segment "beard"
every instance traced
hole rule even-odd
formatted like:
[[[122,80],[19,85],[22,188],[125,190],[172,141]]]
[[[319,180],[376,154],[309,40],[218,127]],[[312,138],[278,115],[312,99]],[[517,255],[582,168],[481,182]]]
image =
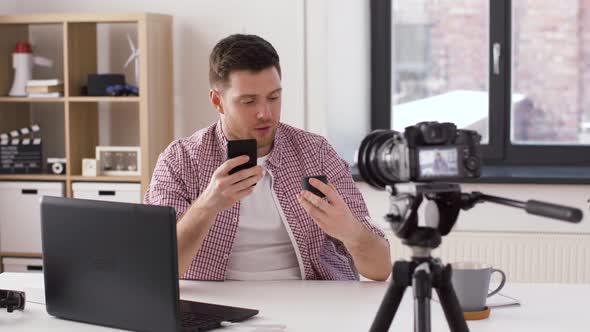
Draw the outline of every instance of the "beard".
[[[263,127],[269,127],[268,132],[260,133],[255,130],[257,129],[254,129],[254,138],[256,139],[258,148],[259,147],[267,146],[271,146],[274,142],[274,140],[277,128],[277,125],[273,124],[263,124],[265,125],[260,125],[256,126],[256,128]]]
[[[278,128],[278,120],[275,124],[274,120],[269,120],[252,125],[244,126],[240,125],[239,122],[230,118],[224,119],[222,117],[222,127],[226,138],[231,140],[244,139],[255,139],[257,143],[257,147],[260,148],[266,147],[272,149],[277,128]],[[268,129],[264,131],[257,130],[256,128],[263,128],[268,126]]]

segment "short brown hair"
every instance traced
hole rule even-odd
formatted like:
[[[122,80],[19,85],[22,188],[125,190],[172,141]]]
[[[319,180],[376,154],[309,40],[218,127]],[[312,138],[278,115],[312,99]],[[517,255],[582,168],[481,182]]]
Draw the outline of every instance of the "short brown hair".
[[[281,71],[279,61],[279,57],[273,46],[267,41],[260,37],[255,35],[233,34],[219,41],[212,50],[209,61],[209,80],[212,87],[219,83],[227,83],[230,73],[235,70],[246,70],[258,72],[273,66],[277,69],[280,77]]]

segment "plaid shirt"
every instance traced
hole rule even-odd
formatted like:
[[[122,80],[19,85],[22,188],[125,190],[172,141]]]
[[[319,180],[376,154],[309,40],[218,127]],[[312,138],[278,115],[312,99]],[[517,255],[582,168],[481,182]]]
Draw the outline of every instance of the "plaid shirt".
[[[296,194],[301,191],[301,178],[305,176],[325,174],[329,182],[334,185],[357,219],[365,225],[370,231],[383,237],[383,233],[371,224],[369,215],[361,194],[356,187],[345,161],[340,158],[325,138],[280,123],[276,131],[273,149],[265,165],[273,177],[273,189],[277,197],[281,208],[295,239],[295,250],[299,252],[303,265],[303,279],[358,280],[358,274],[349,253],[341,242],[329,236],[320,229],[297,201]],[[226,147],[227,141],[221,129],[221,122],[200,130],[189,137],[177,140],[170,144],[160,156],[154,171],[152,179],[144,198],[146,204],[169,206],[175,208],[178,220],[207,186],[214,172],[226,159]],[[229,256],[234,242],[239,221],[240,201],[234,206],[218,214],[200,249],[193,259],[182,279],[213,280],[224,280]]]

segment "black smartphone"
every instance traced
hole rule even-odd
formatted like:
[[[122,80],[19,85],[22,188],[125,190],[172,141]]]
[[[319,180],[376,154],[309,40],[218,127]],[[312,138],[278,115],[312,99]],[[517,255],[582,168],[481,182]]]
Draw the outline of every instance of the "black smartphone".
[[[325,196],[324,194],[315,187],[310,184],[309,181],[312,177],[313,178],[317,179],[326,184],[328,183],[327,178],[327,176],[323,175],[318,175],[314,176],[307,176],[302,178],[302,188],[305,190],[309,191],[318,196],[322,198],[326,197]]]
[[[249,161],[245,163],[236,167],[229,171],[230,175],[244,169],[248,169],[257,165],[257,145],[255,139],[246,139],[242,140],[229,140],[227,144],[227,160],[232,159],[242,155],[246,155],[249,156]]]

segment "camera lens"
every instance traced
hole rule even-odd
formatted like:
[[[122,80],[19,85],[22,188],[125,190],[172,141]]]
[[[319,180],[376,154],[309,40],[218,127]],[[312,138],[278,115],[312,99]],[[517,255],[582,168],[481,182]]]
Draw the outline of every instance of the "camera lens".
[[[356,156],[356,161],[361,177],[370,185],[379,189],[384,189],[386,185],[404,181],[408,179],[409,175],[404,171],[408,169],[407,150],[405,145],[401,143],[402,137],[399,132],[388,130],[375,130],[363,139]]]

